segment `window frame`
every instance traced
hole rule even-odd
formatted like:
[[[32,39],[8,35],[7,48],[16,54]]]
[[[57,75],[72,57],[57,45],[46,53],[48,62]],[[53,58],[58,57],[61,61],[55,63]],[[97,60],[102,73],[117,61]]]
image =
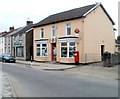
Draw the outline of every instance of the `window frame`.
[[[66,36],[71,36],[71,23],[66,23],[65,27],[66,25]],[[70,28],[70,34],[68,34],[68,28]]]
[[[17,50],[16,54],[16,57],[24,57],[24,47],[16,47],[16,52]],[[18,53],[19,53],[19,54],[18,55]]]
[[[52,26],[51,29],[51,35],[52,37],[56,37],[56,26]],[[55,33],[53,33],[54,30]],[[53,34],[54,34],[54,35],[53,36]]]
[[[40,31],[40,39],[43,39],[44,37],[44,28],[41,28]]]
[[[38,42],[36,45],[36,57],[44,57],[48,57],[48,44],[46,43],[39,43],[40,45],[40,47],[37,47]],[[43,50],[41,49],[45,48],[47,49],[47,51],[46,56],[43,56],[43,52],[42,54]],[[37,48],[39,48],[40,50],[40,56],[37,56]],[[44,47],[41,45],[46,44],[46,47]]]
[[[74,42],[72,41],[70,42],[60,42],[60,54],[60,58],[73,58],[75,57],[70,57],[69,55],[70,51],[70,47],[74,47],[69,45],[71,44],[69,43]],[[62,56],[61,49],[61,48],[65,46],[61,46],[62,43],[67,43],[67,47],[66,45],[67,49],[67,57],[61,57]],[[75,52],[77,49],[77,45],[75,41],[74,44],[75,42],[75,47],[74,45],[75,48]]]

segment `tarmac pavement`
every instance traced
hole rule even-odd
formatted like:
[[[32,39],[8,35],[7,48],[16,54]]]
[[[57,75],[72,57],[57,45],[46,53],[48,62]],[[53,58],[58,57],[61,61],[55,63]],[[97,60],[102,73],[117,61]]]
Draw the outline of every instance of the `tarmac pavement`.
[[[5,97],[15,97],[16,96],[11,85],[10,80],[9,82],[9,78],[7,74],[8,73],[4,73],[0,71],[1,76],[0,77],[0,86],[1,84],[0,89],[0,98]]]

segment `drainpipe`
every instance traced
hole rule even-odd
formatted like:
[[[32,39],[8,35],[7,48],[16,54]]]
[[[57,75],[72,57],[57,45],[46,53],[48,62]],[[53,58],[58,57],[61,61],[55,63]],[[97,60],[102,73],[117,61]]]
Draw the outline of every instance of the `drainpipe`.
[[[82,19],[82,33],[81,37],[82,45],[82,53],[81,51],[82,55],[82,59],[83,57],[82,61],[85,62],[86,60],[85,61],[84,49],[84,16]]]

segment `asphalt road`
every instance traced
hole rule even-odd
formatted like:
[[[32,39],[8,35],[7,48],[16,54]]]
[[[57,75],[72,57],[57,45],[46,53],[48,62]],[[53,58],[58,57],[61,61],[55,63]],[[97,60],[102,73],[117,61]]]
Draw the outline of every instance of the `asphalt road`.
[[[28,68],[27,65],[23,65],[14,63],[2,63],[2,68],[3,72],[7,72],[9,76],[11,82],[14,88],[15,92],[18,97],[118,97],[118,80],[100,78],[87,76],[83,75],[74,74],[70,73],[61,72],[57,71],[53,71],[37,70],[32,68]]]

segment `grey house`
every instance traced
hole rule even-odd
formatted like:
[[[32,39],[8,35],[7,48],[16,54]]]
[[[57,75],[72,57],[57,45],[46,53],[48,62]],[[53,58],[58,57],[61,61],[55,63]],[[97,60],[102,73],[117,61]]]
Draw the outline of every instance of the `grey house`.
[[[31,60],[31,59],[33,55],[33,31],[32,26],[33,28],[33,22],[31,21],[27,21],[27,26],[26,26],[18,32],[15,34],[13,38],[14,38],[14,45],[13,46],[15,54],[16,59],[21,60]]]
[[[6,36],[6,41],[9,41],[7,42],[6,42],[6,46],[10,45],[9,46],[9,49],[5,49],[10,51],[7,51],[14,56],[14,58],[15,56],[17,60],[31,60],[31,59],[33,55],[33,31],[32,26],[33,28],[33,22],[31,21],[27,21],[27,25],[23,27],[17,29],[13,32]]]
[[[25,27],[21,27],[14,30],[14,31],[5,36],[5,46],[4,44],[5,48],[5,53],[8,53],[15,57],[15,53],[14,49],[13,45],[14,47],[14,35],[20,31],[20,30],[24,28]]]

